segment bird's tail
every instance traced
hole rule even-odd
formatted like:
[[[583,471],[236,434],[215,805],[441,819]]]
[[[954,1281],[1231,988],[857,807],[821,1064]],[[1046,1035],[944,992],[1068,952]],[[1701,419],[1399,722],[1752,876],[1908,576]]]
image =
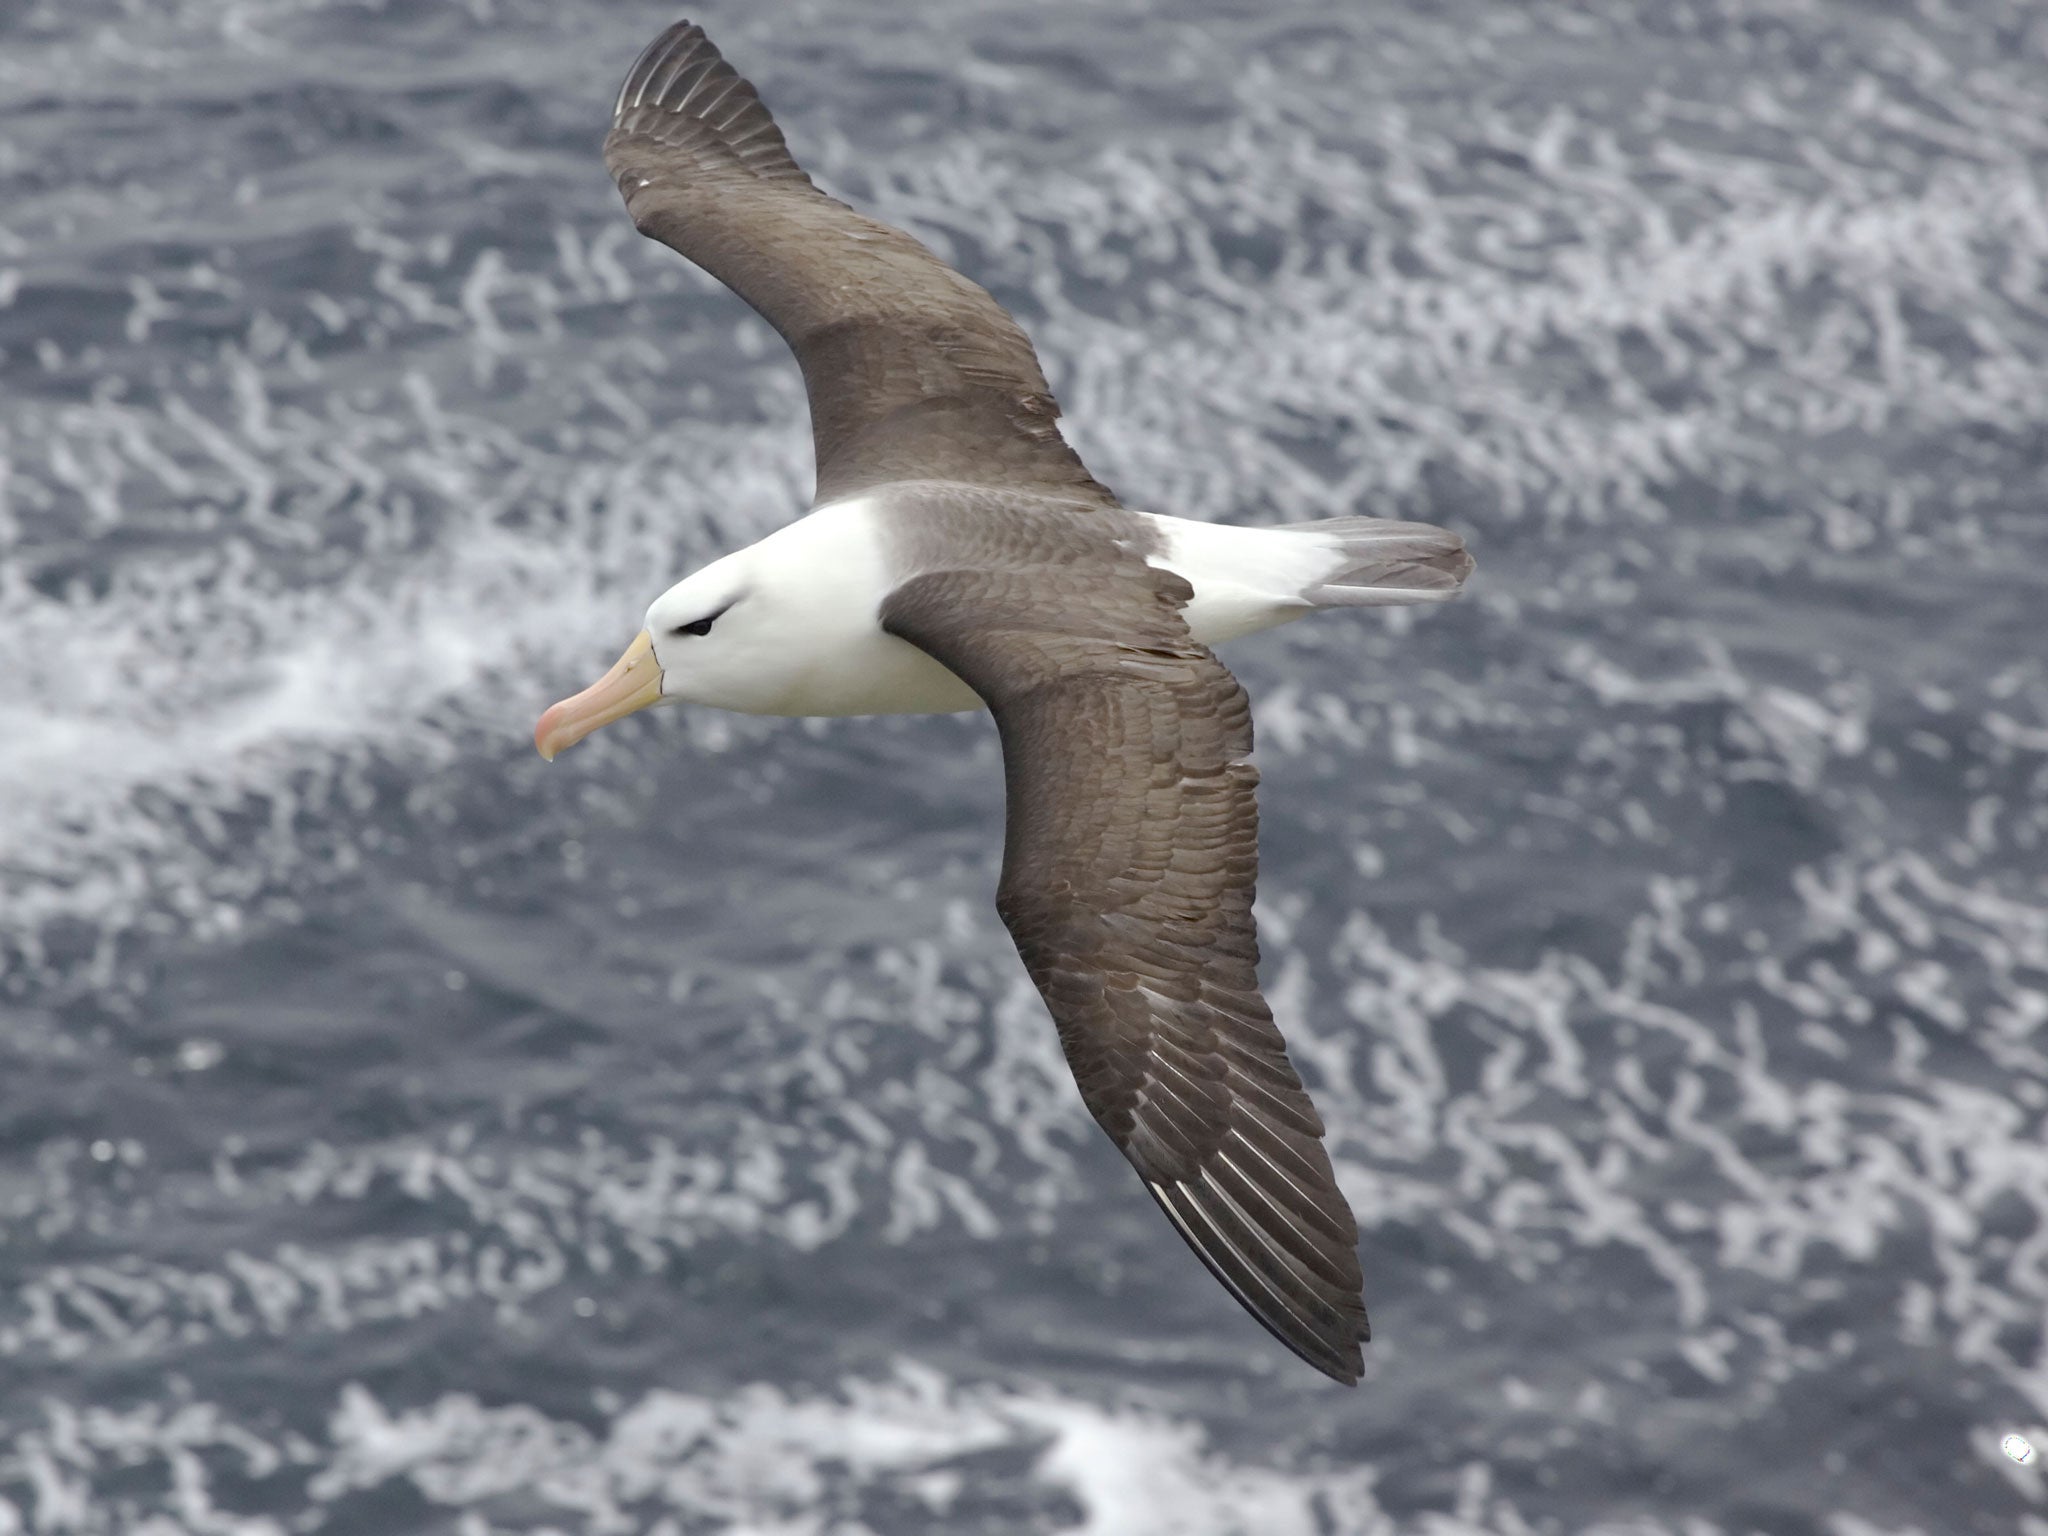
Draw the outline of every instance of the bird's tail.
[[[1315,540],[1329,550],[1329,563],[1301,588],[1300,597],[1315,607],[1396,605],[1444,601],[1456,595],[1475,564],[1459,536],[1434,525],[1359,517],[1346,517],[1284,526],[1276,531]]]

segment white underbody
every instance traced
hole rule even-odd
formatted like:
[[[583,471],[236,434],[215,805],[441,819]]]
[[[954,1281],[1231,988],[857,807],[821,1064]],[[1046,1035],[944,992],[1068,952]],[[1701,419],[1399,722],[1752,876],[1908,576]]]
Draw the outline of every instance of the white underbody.
[[[981,699],[933,657],[879,627],[878,612],[893,583],[873,498],[855,498],[822,507],[676,585],[649,609],[648,624],[663,671],[665,696],[754,713],[821,716],[965,711],[981,707]],[[1145,514],[1161,530],[1163,547],[1151,560],[1185,578],[1195,591],[1183,613],[1196,640],[1208,645],[1285,623],[1312,610],[1299,594],[1330,564],[1329,547],[1314,537]],[[731,602],[707,637],[672,637],[673,629]]]

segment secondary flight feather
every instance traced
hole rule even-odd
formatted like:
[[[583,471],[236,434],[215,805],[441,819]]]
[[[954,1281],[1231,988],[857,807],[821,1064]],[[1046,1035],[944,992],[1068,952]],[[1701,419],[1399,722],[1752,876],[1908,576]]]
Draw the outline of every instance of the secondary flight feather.
[[[793,158],[765,105],[694,24],[678,22],[647,46],[624,80],[603,154],[638,229],[710,272],[760,313],[790,344],[806,381],[818,471],[809,514],[673,585],[648,607],[642,632],[604,679],[544,713],[534,739],[548,758],[610,720],[667,700],[785,716],[990,710],[1001,737],[1008,799],[997,908],[1051,1014],[1085,1104],[1187,1243],[1242,1306],[1288,1348],[1338,1381],[1355,1383],[1368,1336],[1355,1223],[1324,1146],[1324,1130],[1259,990],[1252,905],[1258,853],[1251,720],[1246,693],[1208,647],[1324,608],[1441,601],[1455,595],[1473,565],[1456,535],[1428,525],[1355,517],[1262,529],[1217,526],[1126,508],[1091,475],[1057,430],[1058,409],[1028,338],[991,296],[909,236],[821,193]]]

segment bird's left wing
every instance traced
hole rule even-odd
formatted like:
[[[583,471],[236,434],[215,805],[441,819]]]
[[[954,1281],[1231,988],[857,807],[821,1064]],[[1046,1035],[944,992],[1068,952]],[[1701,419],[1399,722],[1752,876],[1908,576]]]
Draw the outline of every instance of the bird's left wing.
[[[866,217],[818,190],[798,165],[754,87],[731,68],[698,27],[682,21],[655,38],[632,67],[620,92],[603,153],[637,227],[709,272],[751,305],[785,337],[801,365],[811,409],[820,503],[892,481],[923,480],[1039,489],[1082,503],[1115,504],[1058,433],[1058,409],[1028,338],[992,296],[901,230]]]
[[[1007,835],[997,906],[1052,1014],[1085,1102],[1184,1238],[1237,1300],[1288,1347],[1339,1382],[1356,1382],[1367,1326],[1353,1215],[1336,1184],[1320,1120],[1291,1064],[1258,983],[1253,904],[1257,832],[1248,702],[1236,679],[1188,633],[1179,611],[1190,591],[1180,578],[1128,556],[1046,570],[956,569],[912,577],[883,604],[883,626],[939,659],[985,698],[1001,731],[1007,787]]]

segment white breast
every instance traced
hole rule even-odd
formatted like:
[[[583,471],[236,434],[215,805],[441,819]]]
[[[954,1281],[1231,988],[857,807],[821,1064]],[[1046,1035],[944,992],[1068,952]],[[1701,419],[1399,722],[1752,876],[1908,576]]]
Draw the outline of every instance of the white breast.
[[[917,647],[886,633],[880,626],[879,607],[893,584],[872,498],[854,498],[823,507],[761,540],[750,552],[771,575],[779,628],[792,647],[781,659],[788,686],[765,712],[792,715],[841,715],[956,712],[981,708],[982,700],[954,674]]]
[[[748,674],[734,690],[703,700],[752,712],[791,715],[839,715],[954,712],[981,708],[982,700],[954,674],[923,651],[881,630],[878,612],[895,579],[886,559],[879,500],[864,496],[830,504],[762,539],[743,554],[752,595],[733,611],[732,627],[744,624]],[[1312,611],[1302,588],[1325,575],[1333,557],[1327,541],[1301,535],[1147,515],[1163,537],[1151,563],[1175,571],[1195,589],[1184,615],[1195,638],[1206,645],[1275,626]]]

